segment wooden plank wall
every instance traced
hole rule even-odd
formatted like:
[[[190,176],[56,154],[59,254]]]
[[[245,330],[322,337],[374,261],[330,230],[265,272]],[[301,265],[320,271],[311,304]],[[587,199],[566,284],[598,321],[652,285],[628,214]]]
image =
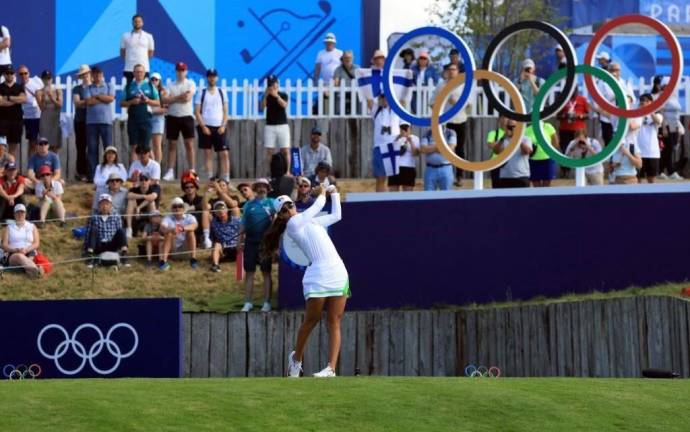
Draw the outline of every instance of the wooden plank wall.
[[[606,300],[495,308],[448,310],[347,312],[342,323],[342,346],[338,368],[338,375],[445,376],[462,375],[467,364],[499,366],[504,376],[520,377],[551,376],[586,377],[639,377],[643,368],[673,369],[685,377],[690,377],[689,340],[690,302],[675,298],[650,296]],[[291,312],[214,314],[204,313],[184,313],[185,349],[185,376],[200,377],[250,376],[281,376],[285,372],[287,355],[293,350],[297,332],[303,318],[303,312]],[[313,330],[304,358],[304,371],[308,376],[324,367],[328,361],[328,334],[324,320]]]

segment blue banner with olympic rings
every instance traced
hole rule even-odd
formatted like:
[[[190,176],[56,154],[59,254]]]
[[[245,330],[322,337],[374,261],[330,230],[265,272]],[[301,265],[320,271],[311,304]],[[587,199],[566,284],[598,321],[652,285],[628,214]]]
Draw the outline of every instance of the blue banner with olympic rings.
[[[181,377],[183,358],[181,299],[128,299],[122,300],[18,301],[0,301],[0,378],[7,379],[154,377]]]

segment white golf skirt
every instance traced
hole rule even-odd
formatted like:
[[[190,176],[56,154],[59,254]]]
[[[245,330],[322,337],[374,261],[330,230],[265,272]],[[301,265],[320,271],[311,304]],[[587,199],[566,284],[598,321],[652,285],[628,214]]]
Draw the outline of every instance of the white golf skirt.
[[[314,263],[307,267],[303,280],[303,292],[305,299],[324,297],[350,296],[349,280],[347,271],[342,260]]]

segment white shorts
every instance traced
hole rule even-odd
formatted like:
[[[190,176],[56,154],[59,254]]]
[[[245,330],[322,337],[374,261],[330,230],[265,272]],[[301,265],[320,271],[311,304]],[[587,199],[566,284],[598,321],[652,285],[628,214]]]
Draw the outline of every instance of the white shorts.
[[[291,146],[290,139],[290,129],[288,123],[283,125],[266,125],[264,128],[264,147],[268,149],[279,148],[288,148]]]

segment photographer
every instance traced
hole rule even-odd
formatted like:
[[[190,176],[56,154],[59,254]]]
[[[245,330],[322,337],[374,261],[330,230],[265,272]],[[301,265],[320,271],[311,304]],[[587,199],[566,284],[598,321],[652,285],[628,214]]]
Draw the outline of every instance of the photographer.
[[[565,153],[569,157],[575,159],[581,159],[595,155],[602,151],[602,146],[596,139],[587,137],[587,133],[585,129],[580,129],[575,134],[575,139],[570,142],[567,147]],[[604,169],[602,162],[585,168],[586,181],[588,185],[603,185]]]
[[[534,98],[545,81],[536,75],[536,66],[534,61],[528,58],[522,62],[520,75],[518,80],[514,83],[517,85],[518,89],[524,100],[526,112],[531,112],[533,104]]]
[[[120,103],[121,107],[128,109],[128,114],[127,129],[131,154],[135,152],[136,148],[149,148],[152,130],[151,122],[152,112],[152,108],[160,106],[160,97],[157,90],[149,81],[145,79],[145,73],[144,66],[139,64],[134,67],[134,79],[126,87],[124,100]]]
[[[642,159],[639,154],[639,150],[636,147],[638,135],[640,128],[640,123],[639,119],[630,119],[628,125],[628,131],[624,139],[623,143],[610,159],[609,165],[613,184],[638,184],[637,169],[641,168],[643,164]],[[629,102],[631,102],[632,97],[628,95]]]
[[[279,91],[279,83],[278,78],[274,75],[267,77],[267,87],[261,102],[261,109],[265,111],[266,117],[266,121],[264,129],[264,146],[266,150],[265,169],[266,173],[270,172],[270,162],[276,148],[283,153],[287,162],[287,172],[290,172],[290,151],[291,144],[290,131],[287,119],[288,96],[286,93]]]
[[[396,175],[388,177],[388,187],[389,191],[398,191],[402,188],[403,191],[413,191],[416,179],[416,158],[420,153],[419,149],[420,145],[419,137],[411,133],[411,125],[406,122],[401,122],[400,127],[400,134],[396,141],[396,145],[400,150],[400,156],[399,160],[400,172]]]
[[[518,149],[504,164],[500,169],[500,177],[499,188],[530,187],[530,171],[529,158],[533,150],[533,146],[530,139],[523,136]],[[512,139],[516,125],[515,120],[508,120],[503,138],[494,145],[493,150],[495,154],[501,153]]]

